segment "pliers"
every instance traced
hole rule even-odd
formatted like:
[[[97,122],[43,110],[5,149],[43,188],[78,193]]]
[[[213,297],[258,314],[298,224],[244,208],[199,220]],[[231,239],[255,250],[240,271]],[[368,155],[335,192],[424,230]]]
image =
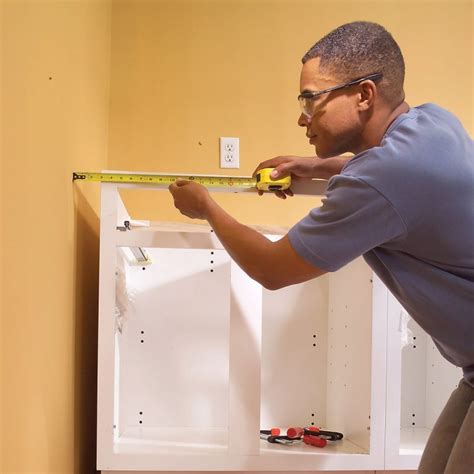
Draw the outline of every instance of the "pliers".
[[[280,428],[274,428],[270,430],[260,430],[260,438],[269,441],[267,442],[287,445],[291,445],[298,441],[302,441],[306,444],[322,448],[326,446],[327,441],[337,441],[343,439],[343,433],[321,430],[318,428],[313,426],[306,428],[288,428],[286,436],[280,434]]]
[[[294,438],[304,436],[317,436],[321,438],[325,439],[329,441],[337,441],[343,439],[343,434],[339,432],[320,430],[318,427],[312,426],[307,428],[303,428],[297,427],[287,429],[287,434],[290,438]]]
[[[297,441],[301,440],[301,437],[295,438],[291,438],[288,436],[280,435],[280,430],[275,428],[271,430],[260,430],[260,438],[266,440],[271,443],[287,445],[291,445],[296,443]]]

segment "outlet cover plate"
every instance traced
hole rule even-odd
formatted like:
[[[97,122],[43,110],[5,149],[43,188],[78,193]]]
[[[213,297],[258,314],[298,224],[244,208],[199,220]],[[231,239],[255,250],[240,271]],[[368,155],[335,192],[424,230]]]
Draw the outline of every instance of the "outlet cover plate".
[[[220,168],[240,168],[240,153],[239,138],[235,137],[220,137]]]

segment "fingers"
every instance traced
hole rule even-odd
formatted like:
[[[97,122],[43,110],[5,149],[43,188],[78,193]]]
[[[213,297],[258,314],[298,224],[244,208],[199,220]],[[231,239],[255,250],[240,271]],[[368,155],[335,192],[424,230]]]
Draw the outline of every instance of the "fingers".
[[[252,175],[254,178],[258,171],[264,168],[275,168],[285,162],[291,161],[294,157],[286,156],[280,156],[262,162],[259,164],[253,173]]]
[[[193,183],[191,181],[183,179],[177,179],[176,181],[169,186],[169,188],[168,188],[172,195],[176,192],[178,188],[182,187],[191,183]]]
[[[276,191],[275,194],[278,197],[282,199],[286,199],[287,197],[291,197],[295,195],[291,189],[287,189],[283,191]]]
[[[271,178],[276,179],[280,179],[291,175],[291,171],[294,166],[294,163],[290,162],[286,163],[284,163],[277,166],[275,168],[271,173]]]
[[[263,162],[260,163],[254,171],[252,175],[254,177],[255,177],[258,171],[264,168],[272,167],[275,166],[271,163],[275,160],[273,159],[269,160],[267,160]]]
[[[287,189],[283,191],[274,191],[273,194],[277,197],[281,199],[286,199],[287,197],[291,197],[295,195],[291,189]],[[261,196],[266,193],[263,192],[265,191],[260,190],[258,190],[258,195]]]

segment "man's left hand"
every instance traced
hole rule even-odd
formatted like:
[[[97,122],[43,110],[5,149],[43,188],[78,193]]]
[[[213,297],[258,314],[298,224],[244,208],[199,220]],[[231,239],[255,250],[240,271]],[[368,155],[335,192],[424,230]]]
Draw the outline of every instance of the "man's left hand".
[[[204,186],[194,182],[180,179],[168,187],[173,197],[175,207],[184,215],[193,219],[206,219],[207,211],[209,205],[212,200],[208,191]]]

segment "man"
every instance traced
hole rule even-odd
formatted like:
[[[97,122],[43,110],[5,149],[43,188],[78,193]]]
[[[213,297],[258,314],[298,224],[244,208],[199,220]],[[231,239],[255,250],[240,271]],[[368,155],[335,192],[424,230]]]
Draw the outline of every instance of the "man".
[[[306,136],[316,149],[317,158],[278,157],[260,164],[258,168],[275,167],[274,178],[291,175],[296,179],[315,177],[330,178],[322,207],[313,210],[278,242],[271,242],[258,233],[239,223],[216,204],[203,186],[182,180],[169,187],[177,208],[188,217],[207,220],[232,258],[253,278],[269,289],[276,289],[304,281],[338,269],[361,254],[411,316],[430,334],[444,357],[463,369],[464,377],[452,395],[432,432],[421,461],[419,473],[473,474],[474,468],[474,164],[473,143],[458,120],[447,111],[433,104],[410,108],[403,92],[404,62],[399,46],[384,28],[374,23],[354,22],[337,28],[315,44],[303,58],[299,99],[302,109],[298,124],[306,129]],[[345,152],[354,153],[353,157],[340,157]],[[283,199],[293,192],[277,193]]]

